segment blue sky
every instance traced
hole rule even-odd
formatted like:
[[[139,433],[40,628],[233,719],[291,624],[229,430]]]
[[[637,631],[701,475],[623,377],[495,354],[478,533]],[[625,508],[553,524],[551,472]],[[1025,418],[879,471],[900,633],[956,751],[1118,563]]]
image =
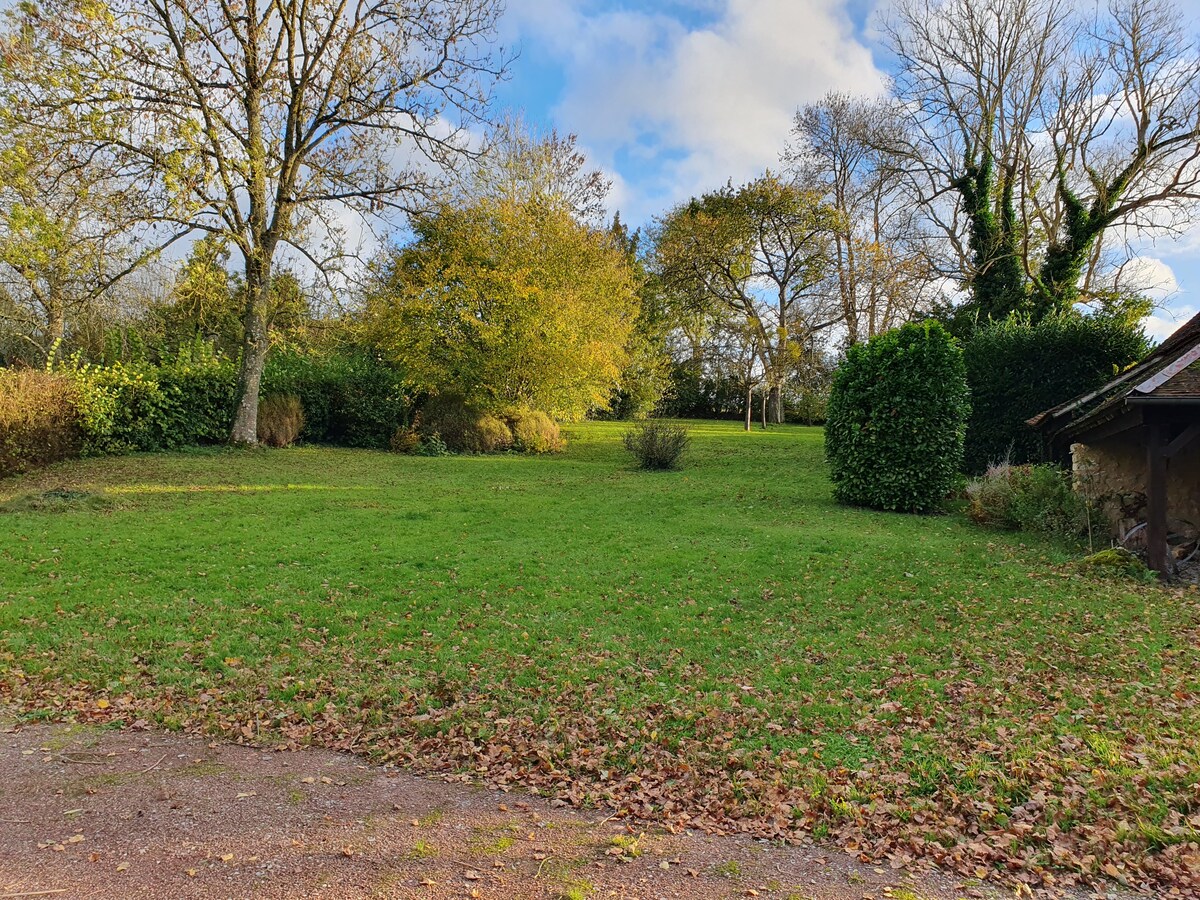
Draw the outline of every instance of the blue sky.
[[[498,95],[500,105],[523,109],[529,122],[575,134],[591,160],[606,170],[615,183],[609,202],[630,224],[641,224],[677,201],[732,180],[745,180],[778,162],[796,108],[833,90],[876,93],[884,81],[884,54],[875,38],[876,0],[509,0],[502,40],[520,53]],[[1200,230],[1175,239],[1160,239],[1141,248],[1144,272],[1165,308],[1147,322],[1148,331],[1160,339],[1200,309]],[[1200,0],[1182,0],[1186,12],[1200,22]]]

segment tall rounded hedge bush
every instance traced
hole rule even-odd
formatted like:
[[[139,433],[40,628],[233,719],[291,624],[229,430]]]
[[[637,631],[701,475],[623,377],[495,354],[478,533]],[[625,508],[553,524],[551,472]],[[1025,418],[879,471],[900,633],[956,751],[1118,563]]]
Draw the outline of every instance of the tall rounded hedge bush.
[[[851,348],[834,375],[828,406],[825,441],[836,501],[890,511],[927,512],[939,508],[957,476],[962,458],[966,423],[970,408],[962,349],[938,322],[912,323]]]

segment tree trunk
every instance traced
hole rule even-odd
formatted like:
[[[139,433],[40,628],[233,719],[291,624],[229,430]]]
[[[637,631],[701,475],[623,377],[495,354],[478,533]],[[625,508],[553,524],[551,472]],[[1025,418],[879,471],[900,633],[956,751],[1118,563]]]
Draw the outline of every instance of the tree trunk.
[[[257,444],[257,421],[260,386],[268,349],[269,336],[266,318],[270,287],[269,270],[265,273],[261,267],[249,262],[247,266],[247,305],[244,317],[244,336],[237,390],[238,400],[230,440],[232,444],[251,446]]]
[[[47,323],[45,335],[46,352],[50,353],[54,348],[56,343],[62,340],[65,334],[65,317],[61,307],[53,306],[47,310]]]
[[[761,426],[763,430],[767,430],[768,426],[768,395],[767,391],[762,391],[761,394],[762,399],[761,404]]]
[[[772,385],[769,392],[768,405],[771,424],[783,424],[782,393],[779,385]]]
[[[745,431],[750,432],[752,424],[753,384],[748,381],[747,384],[745,413]]]

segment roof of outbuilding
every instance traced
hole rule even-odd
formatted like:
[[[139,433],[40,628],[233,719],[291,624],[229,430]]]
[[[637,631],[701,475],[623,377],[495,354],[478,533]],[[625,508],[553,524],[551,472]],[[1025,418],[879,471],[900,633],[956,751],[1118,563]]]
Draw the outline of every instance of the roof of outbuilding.
[[[1028,420],[1029,424],[1051,437],[1069,427],[1072,433],[1086,429],[1089,424],[1098,424],[1109,419],[1126,406],[1127,400],[1151,399],[1164,402],[1200,400],[1200,314],[1197,314],[1157,347],[1144,359],[1096,390],[1079,395]]]

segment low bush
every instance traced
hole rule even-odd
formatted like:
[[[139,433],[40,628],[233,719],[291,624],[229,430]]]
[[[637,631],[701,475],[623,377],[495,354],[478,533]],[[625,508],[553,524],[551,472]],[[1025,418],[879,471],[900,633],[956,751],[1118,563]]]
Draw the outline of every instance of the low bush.
[[[561,451],[564,446],[559,427],[549,415],[537,410],[521,409],[511,412],[506,418],[513,437],[513,448],[521,452],[539,454]]]
[[[273,394],[262,397],[259,402],[257,421],[257,435],[260,442],[272,447],[281,448],[290,446],[299,438],[304,426],[304,414],[299,398],[289,394]]]
[[[651,420],[635,426],[624,434],[623,441],[624,447],[634,455],[642,469],[651,470],[671,470],[679,467],[690,440],[687,429],[682,426],[659,420]]]
[[[845,359],[835,373],[828,402],[825,447],[837,502],[889,511],[928,512],[939,509],[953,485],[961,462],[969,402],[962,352],[955,340],[937,322],[912,323],[849,348]]]
[[[1066,537],[1078,537],[1086,535],[1093,517],[1086,501],[1072,490],[1069,474],[1052,465],[1012,465],[1006,462],[991,465],[983,476],[969,483],[966,490],[969,503],[969,515],[977,522],[1006,528],[1046,532]]]
[[[61,375],[33,370],[0,370],[0,477],[22,472],[63,459],[78,456],[82,448],[82,434],[78,404],[78,392],[71,380]]]
[[[420,415],[420,431],[424,439],[436,435],[450,451],[461,453],[493,453],[510,449],[513,444],[513,435],[508,425],[499,418],[469,405],[458,395],[449,394],[431,398],[426,404]]]
[[[469,452],[486,453],[500,452],[513,448],[513,435],[507,423],[494,415],[484,414],[478,418],[473,432],[468,432],[468,443],[466,448]]]
[[[415,453],[420,449],[422,442],[421,435],[414,427],[401,425],[396,429],[389,443],[389,450],[394,453],[405,454]]]

